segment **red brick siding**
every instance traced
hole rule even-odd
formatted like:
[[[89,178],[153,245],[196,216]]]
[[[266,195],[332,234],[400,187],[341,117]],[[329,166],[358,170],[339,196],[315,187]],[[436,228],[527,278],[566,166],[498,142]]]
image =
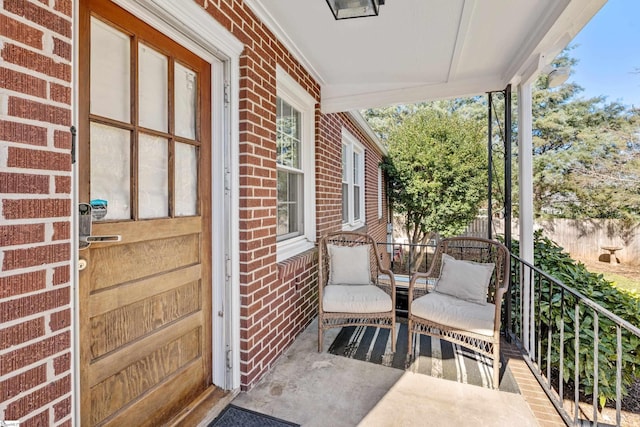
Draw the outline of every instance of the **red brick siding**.
[[[218,0],[204,2],[209,13],[246,45],[240,60],[240,213],[241,350],[241,380],[243,389],[250,388],[270,367],[315,315],[313,305],[313,285],[315,277],[314,251],[293,258],[279,265],[276,261],[276,150],[275,137],[276,65],[279,65],[318,101],[320,93],[319,86],[246,6],[234,0]]]
[[[0,99],[5,106],[0,112],[0,272],[0,420],[19,420],[22,426],[70,425],[72,409],[71,361],[71,286],[70,282],[71,244],[71,167],[69,127],[71,123],[71,52],[72,4],[70,0],[60,1],[11,0],[0,3],[0,33],[4,40],[0,47]]]
[[[240,192],[241,348],[241,380],[243,389],[251,388],[270,367],[277,358],[317,314],[317,251],[313,250],[276,264],[276,153],[275,134],[276,66],[280,66],[287,73],[316,100],[315,128],[316,196],[316,227],[318,236],[341,227],[341,128],[346,127],[366,146],[366,214],[367,228],[379,242],[385,240],[386,220],[377,218],[377,165],[380,159],[380,153],[346,114],[321,115],[319,107],[320,86],[263,24],[257,20],[249,8],[234,0],[210,0],[205,2],[199,1],[214,18],[246,45],[240,60],[239,114],[240,122]]]
[[[316,175],[318,210],[318,225],[319,235],[332,231],[340,230],[342,226],[342,178],[341,171],[342,129],[346,128],[365,148],[365,227],[360,231],[370,233],[378,243],[386,241],[386,228],[387,216],[386,197],[383,184],[382,207],[383,217],[378,219],[378,167],[383,158],[380,150],[362,131],[352,120],[351,115],[344,113],[321,115],[319,143],[316,150]],[[378,250],[385,251],[384,245],[379,245]]]
[[[3,66],[0,76],[0,94],[7,107],[0,117],[0,152],[7,153],[0,160],[3,172],[0,199],[3,238],[0,277],[0,304],[8,313],[3,315],[2,332],[8,341],[0,353],[2,383],[8,390],[0,402],[0,417],[17,417],[26,425],[70,425],[71,409],[70,352],[70,263],[71,167],[70,162],[71,88],[71,0],[15,0],[2,3],[0,33],[5,39],[0,50]],[[276,202],[275,133],[276,65],[280,66],[316,99],[316,169],[317,235],[341,227],[340,163],[341,129],[346,126],[366,147],[366,228],[378,240],[383,240],[385,221],[377,219],[377,164],[380,154],[346,114],[322,115],[319,110],[320,86],[243,3],[236,0],[194,0],[246,45],[240,63],[240,163],[241,353],[242,387],[246,389],[254,385],[316,314],[316,251],[312,250],[280,263],[276,263]],[[45,381],[27,380],[25,374],[47,365]],[[23,332],[30,321],[35,328]]]

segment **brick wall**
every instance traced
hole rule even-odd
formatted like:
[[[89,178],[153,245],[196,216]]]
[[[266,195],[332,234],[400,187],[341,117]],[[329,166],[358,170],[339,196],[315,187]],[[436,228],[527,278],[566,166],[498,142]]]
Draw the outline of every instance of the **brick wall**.
[[[0,4],[0,213],[0,420],[20,420],[22,425],[71,425],[71,288],[70,283],[71,229],[71,141],[69,131],[71,124],[71,52],[72,0],[6,0]]]
[[[319,236],[327,232],[340,230],[342,225],[342,178],[341,171],[342,129],[346,128],[365,148],[365,218],[366,226],[361,230],[355,230],[370,233],[377,242],[386,242],[387,209],[385,189],[383,188],[382,203],[383,218],[378,218],[378,168],[382,158],[382,154],[379,149],[353,121],[348,113],[325,114],[319,116],[320,128],[316,150],[316,183],[317,187],[318,231]],[[385,249],[379,245],[379,251]]]
[[[251,388],[317,314],[317,251],[313,250],[280,263],[276,263],[276,145],[275,141],[276,91],[276,65],[280,66],[320,103],[320,87],[264,25],[240,2],[229,0],[194,0],[246,45],[240,60],[240,192],[241,380],[243,389]],[[366,213],[369,230],[382,242],[386,237],[386,220],[377,221],[377,170],[380,154],[345,114],[321,115],[318,103],[316,111],[316,183],[317,235],[341,228],[341,127],[346,126],[367,146],[366,163],[366,175],[373,174],[366,182]]]
[[[276,155],[275,132],[276,102],[276,65],[279,65],[318,101],[321,88],[316,83],[245,5],[234,0],[194,0],[246,45],[240,60],[240,210],[239,215],[240,223],[241,363],[241,381],[243,390],[249,388],[270,368],[277,358],[313,317],[313,309],[311,305],[314,273],[313,253],[304,254],[279,265],[276,261]]]
[[[71,69],[72,0],[6,0],[0,2],[0,214],[0,420],[20,420],[23,425],[71,425],[71,372],[71,201]],[[195,0],[245,44],[240,66],[240,119],[241,337],[242,387],[251,388],[317,313],[317,252],[312,250],[278,264],[276,260],[276,191],[275,134],[276,64],[280,66],[319,102],[320,86],[241,2],[234,0]],[[380,241],[384,240],[386,219],[377,218],[377,170],[380,154],[347,114],[321,115],[318,104],[316,119],[317,235],[341,227],[341,129],[346,126],[366,147],[366,211],[367,231]]]

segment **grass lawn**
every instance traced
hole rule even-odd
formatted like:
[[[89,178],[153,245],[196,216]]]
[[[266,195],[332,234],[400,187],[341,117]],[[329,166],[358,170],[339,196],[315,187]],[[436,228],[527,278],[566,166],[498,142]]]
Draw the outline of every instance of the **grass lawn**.
[[[640,281],[627,277],[618,274],[607,272],[602,273],[606,280],[613,282],[616,287],[620,289],[634,292],[638,295],[640,295]]]

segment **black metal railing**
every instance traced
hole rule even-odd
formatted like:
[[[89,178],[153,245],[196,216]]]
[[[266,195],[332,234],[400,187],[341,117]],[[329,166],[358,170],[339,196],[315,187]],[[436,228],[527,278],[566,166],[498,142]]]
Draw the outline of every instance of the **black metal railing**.
[[[426,244],[400,243],[386,243],[378,242],[378,248],[389,253],[390,261],[390,268],[395,275],[405,275],[409,277],[416,272],[426,272],[429,266],[437,245],[435,241],[430,241]]]
[[[507,334],[522,347],[525,360],[567,425],[579,425],[590,422],[594,425],[598,425],[599,409],[607,399],[599,400],[602,395],[615,403],[616,425],[622,425],[622,403],[624,384],[629,382],[629,372],[638,377],[640,373],[633,365],[640,347],[640,329],[543,271],[511,254],[512,261],[510,299],[510,322],[505,325]],[[591,407],[585,410],[585,401]]]

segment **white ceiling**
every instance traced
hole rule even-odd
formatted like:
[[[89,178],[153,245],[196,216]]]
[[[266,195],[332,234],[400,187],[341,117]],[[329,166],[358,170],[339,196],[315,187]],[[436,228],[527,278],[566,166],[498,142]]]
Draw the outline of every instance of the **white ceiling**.
[[[535,75],[565,47],[606,2],[606,0],[388,0],[380,9],[379,16],[335,21],[325,0],[244,0],[248,5],[310,72],[321,85],[322,111],[326,113],[395,104],[474,95],[505,88],[509,83],[516,84]]]

